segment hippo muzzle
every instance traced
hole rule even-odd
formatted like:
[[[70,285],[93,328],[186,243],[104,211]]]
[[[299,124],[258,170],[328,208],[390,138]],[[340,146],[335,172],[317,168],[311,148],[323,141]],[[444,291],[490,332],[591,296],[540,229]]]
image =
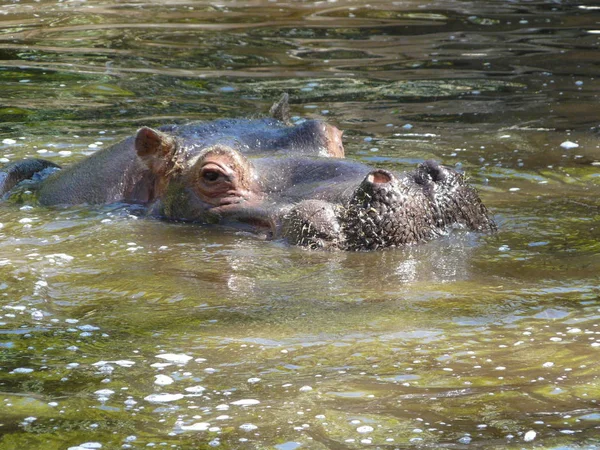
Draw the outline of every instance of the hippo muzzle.
[[[351,250],[371,250],[397,246],[430,239],[435,235],[431,202],[424,193],[423,189],[416,183],[412,177],[404,175],[400,177],[385,169],[376,169],[367,175],[356,190],[342,216],[343,227],[346,238],[346,247]]]

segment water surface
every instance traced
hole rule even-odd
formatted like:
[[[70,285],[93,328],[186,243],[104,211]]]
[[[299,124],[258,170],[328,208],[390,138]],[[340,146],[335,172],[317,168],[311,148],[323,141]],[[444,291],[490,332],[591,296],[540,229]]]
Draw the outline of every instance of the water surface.
[[[289,92],[295,118],[322,118],[344,130],[347,157],[401,171],[431,157],[465,172],[493,213],[500,231],[494,236],[454,232],[433,243],[382,252],[358,253],[308,251],[234,231],[142,219],[114,207],[42,208],[30,196],[0,205],[0,448],[268,448],[272,449],[435,448],[597,448],[600,444],[600,287],[600,172],[598,83],[600,11],[591,1],[331,1],[327,2],[241,1],[11,1],[0,6],[0,160],[5,162],[36,155],[67,165],[132,134],[140,126],[220,118],[261,116],[282,92]]]

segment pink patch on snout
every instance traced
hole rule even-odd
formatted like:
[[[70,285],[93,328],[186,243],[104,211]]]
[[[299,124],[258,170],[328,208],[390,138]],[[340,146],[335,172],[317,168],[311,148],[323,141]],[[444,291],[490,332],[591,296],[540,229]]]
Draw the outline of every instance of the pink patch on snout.
[[[377,184],[382,184],[389,183],[392,179],[390,174],[386,172],[381,170],[371,172],[367,177],[367,181],[370,183]]]

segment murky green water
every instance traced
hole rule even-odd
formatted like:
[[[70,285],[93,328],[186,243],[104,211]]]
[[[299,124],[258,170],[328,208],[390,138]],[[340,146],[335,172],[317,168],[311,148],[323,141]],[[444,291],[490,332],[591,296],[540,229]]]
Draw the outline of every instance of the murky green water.
[[[356,448],[597,448],[600,444],[600,160],[599,125],[600,11],[593,1],[339,1],[177,1],[135,2],[15,0],[0,5],[0,158],[4,162],[35,155],[67,164],[132,134],[137,126],[263,114],[283,90],[291,94],[293,115],[326,119],[344,130],[347,156],[402,171],[429,157],[464,169],[494,214],[501,230],[494,236],[457,233],[426,245],[375,253],[312,252],[230,231],[141,219],[114,208],[43,209],[30,202],[0,204],[0,449],[149,448],[351,449]]]

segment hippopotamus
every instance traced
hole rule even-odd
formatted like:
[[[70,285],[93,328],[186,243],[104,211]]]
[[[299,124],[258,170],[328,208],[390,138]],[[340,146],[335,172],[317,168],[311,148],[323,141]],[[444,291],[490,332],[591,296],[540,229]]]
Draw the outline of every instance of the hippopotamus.
[[[494,231],[496,226],[474,188],[465,183],[463,175],[434,161],[424,161],[415,170],[399,173],[344,159],[297,156],[249,158],[227,145],[216,145],[189,155],[179,169],[171,173],[163,195],[152,206],[153,214],[167,219],[201,223],[213,223],[238,226],[244,224],[275,239],[282,238],[293,244],[314,248],[334,248],[346,250],[374,250],[427,241],[455,226],[475,231]]]
[[[36,183],[37,197],[42,205],[105,204],[119,202],[142,205],[149,215],[171,220],[231,226],[247,229],[268,237],[307,247],[349,250],[376,250],[430,240],[454,226],[476,231],[494,231],[496,226],[474,188],[468,185],[460,173],[432,161],[425,161],[412,171],[398,173],[345,159],[340,130],[315,119],[294,126],[289,123],[286,95],[270,109],[274,117],[261,119],[229,119],[203,123],[164,126],[157,129],[142,127],[132,138],[100,151],[68,168],[58,171],[55,164],[42,160],[27,160],[10,164],[0,174],[0,194],[17,183],[45,171],[56,171]]]

